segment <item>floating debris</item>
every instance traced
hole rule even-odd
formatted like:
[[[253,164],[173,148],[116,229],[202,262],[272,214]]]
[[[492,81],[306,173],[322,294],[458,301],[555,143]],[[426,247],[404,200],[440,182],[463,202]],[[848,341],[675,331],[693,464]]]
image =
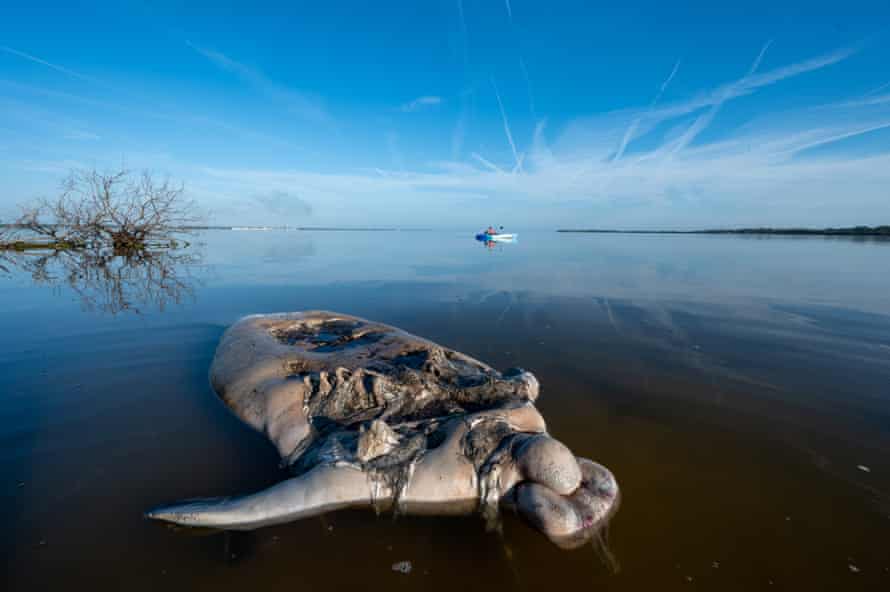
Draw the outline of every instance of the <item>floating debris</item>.
[[[861,465],[857,465],[857,468],[861,471],[868,473],[872,472],[870,471],[872,470],[868,467],[860,464]]]
[[[862,571],[857,566],[851,563],[852,564],[848,564],[848,566],[849,570],[853,573],[859,573]]]
[[[713,561],[712,564],[712,568],[716,569],[720,567],[720,563],[717,561]]]
[[[409,574],[412,570],[412,565],[410,561],[402,561],[396,563],[392,565],[392,570],[404,574]]]

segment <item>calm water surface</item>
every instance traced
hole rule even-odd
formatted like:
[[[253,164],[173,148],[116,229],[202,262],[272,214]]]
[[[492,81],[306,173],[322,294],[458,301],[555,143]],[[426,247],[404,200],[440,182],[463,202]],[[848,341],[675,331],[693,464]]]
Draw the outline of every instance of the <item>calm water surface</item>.
[[[203,261],[179,266],[177,289],[164,291],[126,275],[124,285],[79,275],[74,285],[34,283],[30,274],[14,269],[0,277],[0,486],[6,590],[81,588],[141,590],[375,589],[474,590],[512,589],[681,590],[889,590],[890,578],[890,243],[842,240],[733,237],[523,234],[521,242],[488,250],[468,233],[354,232],[216,232],[201,234]],[[142,520],[143,509],[180,498],[253,492],[285,477],[272,446],[229,414],[209,388],[206,375],[217,342],[225,328],[243,314],[327,308],[391,323],[501,367],[520,366],[533,371],[543,383],[539,404],[553,434],[576,452],[611,467],[622,487],[623,503],[610,528],[607,548],[561,551],[517,519],[506,516],[502,534],[486,533],[480,518],[399,518],[348,511],[251,533],[194,536]],[[408,575],[392,572],[392,564],[408,560],[414,568]]]

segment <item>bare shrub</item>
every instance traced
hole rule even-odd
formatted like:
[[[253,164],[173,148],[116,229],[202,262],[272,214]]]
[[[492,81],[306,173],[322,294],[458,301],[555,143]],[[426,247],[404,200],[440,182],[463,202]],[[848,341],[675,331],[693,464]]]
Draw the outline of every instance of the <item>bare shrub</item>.
[[[116,252],[138,251],[149,246],[176,245],[176,236],[199,222],[201,218],[195,203],[185,195],[183,185],[166,178],[157,178],[147,170],[137,174],[125,169],[110,173],[100,173],[96,169],[73,170],[62,184],[62,193],[57,199],[44,199],[23,208],[18,225],[43,241],[44,245],[56,249],[76,249],[90,247],[110,247]]]

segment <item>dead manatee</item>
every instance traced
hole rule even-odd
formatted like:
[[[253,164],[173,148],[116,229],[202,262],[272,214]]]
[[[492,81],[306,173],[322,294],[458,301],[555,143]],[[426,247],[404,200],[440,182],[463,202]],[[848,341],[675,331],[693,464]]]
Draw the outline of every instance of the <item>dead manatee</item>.
[[[464,514],[480,510],[489,520],[496,518],[499,506],[512,508],[561,547],[581,545],[603,526],[618,505],[618,487],[611,473],[599,464],[574,456],[566,446],[548,435],[544,420],[534,405],[540,388],[533,374],[517,369],[499,372],[470,357],[387,325],[337,313],[313,311],[245,317],[226,331],[218,347],[210,372],[211,386],[237,416],[269,438],[295,476],[260,492],[239,497],[187,501],[147,511],[146,517],[182,525],[243,530],[287,522],[343,508],[365,507],[409,514]]]

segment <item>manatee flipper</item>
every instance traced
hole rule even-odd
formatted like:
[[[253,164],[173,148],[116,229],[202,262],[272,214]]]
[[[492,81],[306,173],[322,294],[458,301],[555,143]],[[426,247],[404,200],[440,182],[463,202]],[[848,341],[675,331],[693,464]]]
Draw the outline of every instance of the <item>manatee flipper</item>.
[[[187,501],[156,508],[145,513],[146,518],[187,526],[235,530],[250,530],[265,526],[284,523],[341,509],[355,507],[370,507],[372,500],[366,475],[361,471],[352,467],[323,465],[316,467],[302,475],[288,479],[259,492],[242,496],[215,498]]]

